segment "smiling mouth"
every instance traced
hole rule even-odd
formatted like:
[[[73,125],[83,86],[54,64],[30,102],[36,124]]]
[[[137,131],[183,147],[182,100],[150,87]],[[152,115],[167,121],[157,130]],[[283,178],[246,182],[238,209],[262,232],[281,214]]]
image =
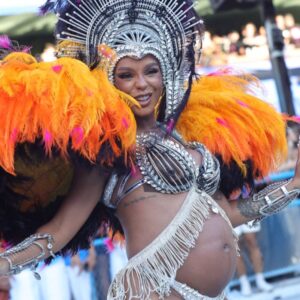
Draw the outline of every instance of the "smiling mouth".
[[[150,101],[152,94],[144,94],[146,95],[141,95],[134,98],[142,105],[140,106],[144,106],[147,105]]]

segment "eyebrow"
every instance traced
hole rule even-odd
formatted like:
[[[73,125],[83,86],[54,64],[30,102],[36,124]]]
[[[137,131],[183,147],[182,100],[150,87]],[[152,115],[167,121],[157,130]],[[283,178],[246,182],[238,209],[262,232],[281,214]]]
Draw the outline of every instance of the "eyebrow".
[[[117,67],[117,70],[115,71],[129,71],[134,69],[135,68],[127,67]],[[151,63],[149,63],[149,64],[145,66],[145,68],[149,68],[155,66],[159,67],[159,64],[155,62]]]

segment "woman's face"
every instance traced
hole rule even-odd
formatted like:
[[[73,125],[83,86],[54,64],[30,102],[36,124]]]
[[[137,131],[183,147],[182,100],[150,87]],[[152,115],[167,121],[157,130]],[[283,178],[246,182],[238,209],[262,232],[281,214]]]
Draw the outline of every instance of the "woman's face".
[[[120,90],[128,94],[137,100],[141,107],[133,107],[132,110],[136,117],[148,117],[154,114],[156,105],[164,90],[162,74],[158,60],[153,55],[148,55],[140,59],[136,59],[128,57],[123,58],[117,63],[114,76],[115,80],[115,86]]]

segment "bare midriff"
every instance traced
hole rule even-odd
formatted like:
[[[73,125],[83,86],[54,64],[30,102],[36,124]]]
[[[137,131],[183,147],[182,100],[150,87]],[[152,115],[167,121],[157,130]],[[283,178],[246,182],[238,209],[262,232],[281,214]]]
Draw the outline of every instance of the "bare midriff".
[[[203,229],[196,242],[196,246],[190,252],[182,267],[178,270],[176,280],[186,284],[207,296],[214,297],[220,294],[234,274],[236,263],[236,248],[232,230],[228,224],[220,214],[211,213],[209,217],[205,222]],[[187,196],[186,192],[175,194],[162,194],[150,189],[146,189],[142,186],[127,196],[120,204],[117,211],[117,215],[123,227],[125,233],[127,254],[129,258],[133,257],[147,246],[168,226],[179,210]]]

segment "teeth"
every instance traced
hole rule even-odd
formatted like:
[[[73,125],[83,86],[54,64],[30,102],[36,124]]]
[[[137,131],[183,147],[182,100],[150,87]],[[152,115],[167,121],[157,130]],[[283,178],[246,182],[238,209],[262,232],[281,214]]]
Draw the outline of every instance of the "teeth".
[[[144,96],[142,96],[135,98],[139,101],[146,101],[151,97],[148,95]]]

